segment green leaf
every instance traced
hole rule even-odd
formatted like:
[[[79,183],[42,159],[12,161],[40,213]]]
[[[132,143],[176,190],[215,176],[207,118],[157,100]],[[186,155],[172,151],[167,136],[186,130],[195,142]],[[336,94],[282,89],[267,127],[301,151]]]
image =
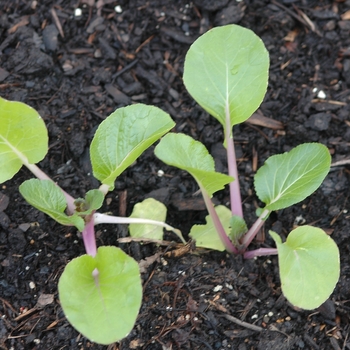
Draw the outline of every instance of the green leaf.
[[[94,189],[87,192],[85,198],[79,198],[74,201],[74,203],[76,206],[76,210],[79,214],[77,215],[89,215],[94,211],[98,209],[102,206],[104,199],[104,195],[100,190]]]
[[[172,128],[175,124],[168,114],[156,107],[140,104],[136,104],[130,106],[118,109],[99,125],[90,147],[90,153],[94,176],[104,184],[113,189],[115,180],[119,175],[139,157],[141,153]]]
[[[195,41],[190,48],[185,59],[183,80],[188,91],[198,104],[214,117],[226,128],[226,109],[229,113],[231,126],[242,122],[249,118],[262,102],[267,88],[268,79],[269,57],[262,40],[250,30],[236,25],[229,25],[211,29]]]
[[[321,184],[328,173],[330,168],[331,158],[328,149],[324,145],[317,143],[306,143],[296,147],[289,152],[282,154],[272,156],[266,160],[265,164],[259,169],[254,178],[254,182],[256,193],[260,200],[266,204],[266,209],[272,211],[288,207],[303,200],[314,192]]]
[[[278,254],[281,281],[283,294],[292,304],[303,309],[311,310],[318,307],[327,300],[333,291],[338,280],[340,272],[339,251],[337,246],[333,240],[322,230],[318,228],[310,226],[302,226],[290,232],[285,243],[282,243],[281,238],[273,231],[269,232],[276,243]]]
[[[206,218],[206,225],[193,225],[189,234],[196,242],[196,246],[220,251],[224,251],[225,247],[220,238],[217,232],[212,219],[209,214]],[[231,211],[227,207],[220,205],[215,207],[215,211],[216,211],[226,233],[230,231],[230,223],[232,215]]]
[[[152,198],[148,198],[143,201],[135,205],[132,212],[130,216],[132,218],[141,218],[154,220],[158,221],[165,222],[167,209],[164,204]],[[129,227],[130,235],[133,237],[147,238],[152,239],[156,239],[160,240],[163,239],[163,227],[158,226],[149,224],[130,224]]]
[[[66,200],[60,188],[51,181],[49,180],[29,179],[22,183],[19,188],[21,194],[29,204],[48,215],[62,225],[75,226],[79,231],[83,231],[85,223],[82,218],[75,214],[71,216],[66,215],[64,212],[66,210],[67,204]]]
[[[84,255],[75,259],[68,263],[58,283],[59,298],[64,312],[68,320],[76,329],[93,342],[107,345],[126,337],[133,327],[138,314],[142,298],[142,290],[140,274],[137,262],[118,248],[110,246],[99,247],[95,257]]]
[[[48,136],[45,124],[38,113],[32,108],[24,103],[12,101],[8,101],[0,97],[0,177],[0,183],[11,179],[20,169],[23,164],[34,164],[42,160],[45,156],[48,150]]]
[[[207,191],[210,196],[217,191],[223,189],[225,185],[233,181],[232,177],[216,172],[213,158],[208,152],[203,144],[184,134],[179,134],[169,133],[161,139],[160,143],[155,147],[155,155],[165,163],[187,171],[193,176],[201,188]]]
[[[240,239],[248,230],[246,223],[243,218],[237,215],[235,215],[231,217],[230,222],[230,232],[229,236],[234,246],[238,247],[240,245],[239,241]]]

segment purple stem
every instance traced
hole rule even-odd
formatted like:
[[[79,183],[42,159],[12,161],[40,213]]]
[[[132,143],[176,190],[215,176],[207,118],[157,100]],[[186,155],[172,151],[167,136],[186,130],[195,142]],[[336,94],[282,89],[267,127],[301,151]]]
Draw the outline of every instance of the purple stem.
[[[244,258],[247,259],[251,259],[259,256],[276,255],[278,254],[278,252],[277,248],[261,248],[254,250],[245,252],[244,254]]]
[[[205,188],[201,188],[202,193],[204,201],[205,201],[206,207],[213,221],[214,225],[221,240],[224,245],[226,250],[231,253],[238,254],[240,254],[239,253],[238,249],[234,246],[229,238],[226,233],[219,218],[212,202],[208,194],[204,189]]]
[[[229,175],[235,179],[230,184],[230,199],[231,209],[232,215],[236,215],[243,218],[243,213],[241,196],[239,182],[236,157],[233,138],[232,133],[232,124],[231,126],[229,107],[227,103],[225,109],[226,119],[225,138],[227,146],[227,153],[228,171]]]
[[[87,254],[91,255],[94,258],[97,252],[94,225],[94,218],[91,214],[90,219],[90,220],[86,222],[82,235],[85,248]]]
[[[257,234],[265,222],[266,219],[270,212],[269,210],[265,209],[253,225],[243,237],[241,240],[242,250],[245,250],[249,245]]]

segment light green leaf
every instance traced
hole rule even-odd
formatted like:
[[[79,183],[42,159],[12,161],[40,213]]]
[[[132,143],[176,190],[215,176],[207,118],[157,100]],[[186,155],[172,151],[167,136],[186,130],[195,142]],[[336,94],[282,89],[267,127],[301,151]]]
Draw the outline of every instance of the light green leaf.
[[[206,225],[193,225],[189,234],[196,242],[196,246],[205,248],[210,249],[214,249],[220,251],[224,251],[225,247],[220,238],[217,232],[212,219],[209,214],[206,218]],[[231,211],[223,205],[215,206],[215,211],[216,211],[226,233],[230,231],[230,223],[232,215]]]
[[[278,254],[281,281],[283,294],[294,305],[303,309],[311,310],[318,307],[327,300],[333,291],[338,280],[340,272],[339,251],[337,246],[333,240],[322,230],[318,228],[310,226],[302,226],[290,232],[285,243],[282,243],[281,238],[273,231],[269,232],[276,243]]]
[[[148,198],[143,201],[135,205],[132,212],[130,216],[132,218],[141,218],[154,220],[162,222],[165,222],[166,218],[167,209],[164,204],[152,198]],[[160,240],[163,239],[163,227],[158,226],[149,224],[130,224],[129,227],[130,235],[133,237],[147,238],[152,239],[156,239]]]
[[[238,247],[240,245],[239,241],[240,239],[248,230],[246,223],[242,217],[235,215],[231,217],[230,222],[230,231],[229,236],[234,246]]]
[[[306,143],[296,147],[287,153],[272,156],[266,160],[265,164],[259,169],[254,178],[254,182],[256,193],[260,200],[266,204],[266,209],[272,211],[288,207],[303,200],[314,192],[321,184],[328,173],[330,168],[331,158],[328,149],[324,145],[317,143]]]
[[[213,158],[208,152],[203,144],[184,134],[179,134],[169,133],[161,139],[160,143],[155,147],[155,155],[165,163],[187,171],[193,176],[201,188],[205,189],[210,196],[217,191],[223,189],[225,185],[233,181],[232,177],[216,172]]]
[[[104,195],[100,190],[94,189],[87,192],[85,198],[79,198],[74,201],[75,207],[76,205],[76,210],[79,214],[77,215],[89,215],[94,211],[98,209],[102,206],[104,199]]]
[[[267,88],[268,78],[269,56],[261,39],[250,30],[237,25],[229,25],[211,29],[195,41],[190,48],[185,59],[183,80],[190,95],[210,114],[214,117],[226,128],[226,111],[229,112],[231,126],[242,122],[249,118],[262,102]]]
[[[79,231],[83,231],[85,223],[83,219],[75,214],[71,216],[66,215],[64,212],[66,210],[67,204],[65,197],[59,187],[55,185],[52,181],[48,180],[30,179],[22,183],[19,188],[21,194],[29,204],[48,215],[56,221],[63,225],[71,226],[75,226]]]
[[[136,320],[142,300],[142,290],[140,274],[137,262],[118,248],[110,246],[99,247],[95,257],[84,255],[73,260],[66,266],[58,284],[59,298],[64,312],[68,320],[76,329],[93,342],[107,345],[120,340],[128,335],[132,329]]]
[[[104,184],[113,189],[115,180],[119,175],[141,155],[141,153],[172,128],[175,124],[168,114],[156,107],[140,104],[137,104],[118,109],[114,112],[105,120],[101,123],[96,132],[90,147],[90,153],[94,176]]]
[[[38,113],[32,108],[24,103],[12,101],[8,101],[0,97],[0,183],[11,179],[20,169],[22,165],[27,163],[34,164],[42,160],[45,156],[48,150],[48,136],[45,124]]]

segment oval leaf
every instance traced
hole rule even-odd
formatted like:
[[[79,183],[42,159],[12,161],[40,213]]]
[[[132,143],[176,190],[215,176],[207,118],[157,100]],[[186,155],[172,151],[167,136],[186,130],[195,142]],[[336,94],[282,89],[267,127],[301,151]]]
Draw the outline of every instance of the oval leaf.
[[[210,249],[214,249],[220,251],[224,251],[225,247],[218,234],[214,224],[211,216],[209,214],[206,218],[206,225],[193,225],[189,234],[196,242],[196,246],[205,248]],[[216,211],[226,233],[230,231],[230,227],[232,214],[230,210],[223,205],[215,206],[215,211]]]
[[[69,216],[64,213],[67,207],[67,203],[64,195],[59,187],[54,184],[51,180],[30,179],[25,181],[18,187],[21,194],[29,204],[48,215],[56,221],[63,225],[73,226],[77,227],[79,231],[83,231],[85,223],[83,219],[76,214]]]
[[[267,88],[268,78],[269,56],[261,39],[250,30],[236,25],[228,25],[211,29],[195,41],[190,48],[185,58],[184,73],[183,77],[186,88],[191,95],[205,110],[219,121],[225,128],[242,122],[249,118],[262,102]],[[230,117],[229,123],[226,123],[226,117]]]
[[[327,300],[333,291],[338,280],[340,272],[339,251],[337,246],[333,240],[322,230],[318,228],[310,226],[302,226],[290,232],[285,243],[281,243],[281,238],[274,232],[270,231],[270,234],[275,241],[278,251],[278,256],[282,289],[284,295],[292,304],[303,309],[311,310],[318,307]]]
[[[184,134],[179,134],[169,133],[161,139],[160,143],[155,147],[155,155],[165,163],[187,171],[193,176],[201,188],[207,191],[210,196],[217,191],[223,189],[225,185],[233,181],[232,177],[216,172],[213,158],[208,152],[203,144]]]
[[[94,136],[90,149],[90,153],[94,176],[104,184],[108,185],[112,190],[114,187],[114,182],[117,177],[142,154],[141,153],[172,128],[175,124],[168,114],[156,107],[139,104],[117,109],[104,121],[99,126]]]
[[[58,283],[59,298],[64,312],[68,320],[76,329],[93,342],[107,345],[126,337],[133,327],[138,314],[142,298],[142,287],[138,263],[117,247],[99,247],[95,257],[85,255],[72,260],[66,267]]]
[[[161,222],[165,222],[167,210],[164,204],[152,198],[148,198],[143,201],[135,205],[132,212],[130,216],[132,218],[139,218],[155,220]],[[163,227],[158,226],[149,224],[130,224],[129,227],[131,237],[136,237],[154,239],[160,240],[163,239]]]
[[[320,186],[330,169],[331,157],[328,150],[324,145],[317,143],[306,143],[296,147],[289,152],[283,154],[271,156],[258,171],[254,178],[254,182],[256,193],[260,200],[266,204],[266,209],[271,211],[285,208],[301,201],[311,194]]]
[[[0,170],[0,183],[11,179],[20,169],[23,164],[34,164],[42,160],[45,156],[48,150],[48,133],[44,122],[38,113],[31,107],[23,103],[14,101],[8,101],[0,97]]]

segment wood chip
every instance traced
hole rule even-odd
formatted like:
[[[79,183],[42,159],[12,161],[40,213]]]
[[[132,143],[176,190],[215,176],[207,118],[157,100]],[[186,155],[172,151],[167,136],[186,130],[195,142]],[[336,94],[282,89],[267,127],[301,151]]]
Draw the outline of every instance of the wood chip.
[[[283,123],[280,122],[271,118],[266,117],[258,113],[254,113],[246,122],[251,124],[261,126],[275,130],[283,130],[284,128]]]

